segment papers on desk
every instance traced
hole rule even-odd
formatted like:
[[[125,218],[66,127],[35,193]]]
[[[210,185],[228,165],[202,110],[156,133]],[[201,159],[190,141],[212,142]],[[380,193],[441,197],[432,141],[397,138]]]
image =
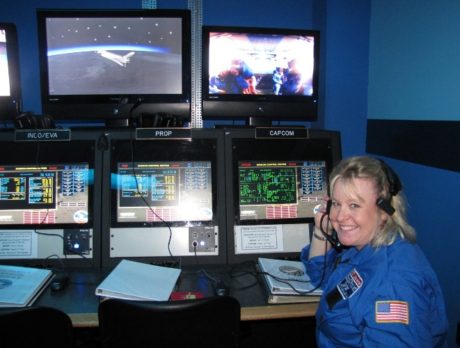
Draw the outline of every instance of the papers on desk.
[[[6,265],[0,265],[0,307],[24,307],[29,306],[33,303],[46,287],[53,277],[53,273],[51,270],[38,268]]]
[[[100,284],[96,289],[96,295],[105,297],[143,301],[164,301],[168,300],[180,274],[181,270],[175,268],[165,267],[148,264],[127,260],[122,260]]]
[[[322,293],[322,289],[317,289],[310,283],[310,279],[305,272],[304,266],[301,261],[284,260],[263,258],[258,258],[258,264],[264,280],[268,294],[268,303],[287,303],[310,302],[318,302]]]

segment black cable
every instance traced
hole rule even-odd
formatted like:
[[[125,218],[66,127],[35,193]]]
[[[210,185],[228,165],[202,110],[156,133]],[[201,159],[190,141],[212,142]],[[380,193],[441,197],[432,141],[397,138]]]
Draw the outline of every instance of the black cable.
[[[295,288],[290,282],[295,281],[302,283],[311,283],[311,280],[304,280],[293,278],[282,278],[272,274],[268,272],[261,271],[256,268],[254,271],[238,271],[241,272],[239,275],[235,275],[232,267],[231,273],[231,277],[235,277],[247,275],[252,275],[255,279],[254,283],[248,285],[240,288],[236,288],[235,290],[243,290],[249,288],[258,284],[259,280],[258,275],[265,275],[269,276],[278,281],[287,285],[295,292],[301,295],[305,295],[317,290],[319,286],[313,288],[313,289],[306,291],[302,291]]]
[[[239,290],[237,291],[245,290],[249,288],[253,287],[259,284],[259,280],[258,276],[257,271],[237,270],[235,269],[241,267],[248,263],[248,264],[252,264],[253,268],[254,266],[254,262],[252,261],[246,261],[248,262],[243,262],[235,265],[231,267],[230,272],[230,277],[233,278],[237,278],[242,277],[248,275],[253,277],[254,279],[255,280],[247,285],[239,287],[233,287],[234,290]]]
[[[135,161],[134,157],[135,153],[134,148],[134,135],[133,137],[134,130],[130,131],[131,154],[131,158],[132,174],[135,181],[136,187],[137,192],[144,203],[148,208],[161,222],[165,224],[169,231],[169,236],[167,246],[169,255],[175,263],[180,264],[180,262],[176,259],[171,250],[172,232],[171,224],[165,220],[159,215],[157,214],[141,192],[135,169]],[[129,112],[129,119],[132,119],[132,114],[135,109],[142,104],[142,100],[140,97],[137,102],[133,105]]]
[[[328,219],[327,224],[327,229],[329,229],[331,222],[329,217],[330,209],[330,204],[332,203],[329,199],[328,204],[327,213],[322,215],[322,216],[320,220],[320,230],[323,235],[331,245],[337,252],[338,254],[343,248],[343,246],[338,239],[334,239],[331,235],[324,231],[323,224],[324,219],[327,215]],[[324,258],[324,262],[323,260],[324,265],[320,282],[318,286],[320,287],[322,284],[324,280],[326,272],[326,268],[327,254],[328,250],[327,243],[325,243]],[[338,264],[337,259],[340,263],[340,258],[339,256],[333,264],[333,268],[334,267]]]
[[[322,234],[331,245],[338,251],[339,251],[344,247],[338,238],[334,238],[334,236],[324,231],[323,224],[324,219],[327,215],[328,219],[327,226],[327,229],[329,229],[330,225],[329,213],[324,213],[326,214],[323,214],[320,220],[320,230]]]
[[[45,172],[42,168],[39,161],[40,155],[40,142],[36,142],[35,165],[39,168],[40,172],[44,177],[44,179],[49,179],[45,176]],[[65,242],[64,238],[61,234],[45,232],[40,231],[36,228],[34,228],[34,232],[38,235],[48,236],[53,237],[58,237],[62,239],[63,243]],[[73,250],[67,250],[72,253],[79,256],[83,259],[90,264],[91,267],[94,267],[94,265],[82,252],[78,252]],[[65,266],[60,257],[56,254],[52,254],[45,258],[50,259],[51,257],[56,256],[62,267],[62,271],[65,271]],[[49,214],[49,208],[47,208],[45,216],[41,220],[40,225],[45,225]],[[67,255],[68,254],[64,253],[64,259],[67,260]],[[57,180],[57,177],[54,177],[53,180]],[[53,196],[53,199],[57,196]]]
[[[43,174],[45,173],[43,169],[41,167],[39,163],[40,145],[40,141],[36,142],[35,164],[40,171],[40,172],[44,177],[46,180],[46,176]],[[40,223],[38,224],[40,225],[44,225],[46,222],[49,215],[49,207],[48,209],[47,207],[45,216],[42,218]]]
[[[37,142],[36,145],[35,160],[35,164],[37,168],[40,168],[40,173],[44,175],[44,172],[39,163],[40,151],[40,142]],[[64,237],[59,234],[55,233],[42,232],[37,230],[37,228],[34,228],[34,232],[38,235],[48,236],[53,237],[57,237],[61,238],[63,243],[64,243]],[[48,209],[47,207],[45,216],[40,220],[42,221],[38,224],[43,226],[46,222],[49,215],[49,207]],[[62,271],[64,271],[65,267],[60,257],[58,257],[59,262],[60,262],[62,267]],[[57,256],[57,254],[53,254],[45,258],[48,259],[52,256]],[[67,259],[67,255],[65,253],[63,258]]]

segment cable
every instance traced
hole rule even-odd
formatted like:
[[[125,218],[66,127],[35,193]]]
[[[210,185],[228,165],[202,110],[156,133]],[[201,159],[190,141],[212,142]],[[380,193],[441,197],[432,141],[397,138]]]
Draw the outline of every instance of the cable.
[[[171,248],[172,235],[172,231],[171,224],[165,220],[159,215],[157,214],[141,192],[138,179],[136,174],[135,167],[135,159],[134,142],[133,129],[130,132],[130,142],[131,158],[132,174],[135,182],[137,194],[138,194],[144,203],[152,213],[155,216],[163,223],[165,224],[169,231],[169,236],[167,246],[169,255],[175,263],[180,264],[180,260],[179,262],[172,253]],[[134,104],[130,111],[130,117],[135,108],[136,108],[140,105],[142,101],[138,100],[138,103]]]
[[[140,96],[130,109],[128,113],[128,125],[130,125],[134,124],[133,119],[134,110],[138,108],[143,102],[143,100]]]
[[[243,262],[231,267],[230,272],[230,277],[233,278],[237,278],[242,277],[248,275],[253,277],[254,279],[255,280],[247,285],[239,287],[232,287],[233,290],[239,290],[237,291],[245,290],[249,288],[253,287],[259,284],[259,281],[257,271],[237,270],[237,268],[244,266],[244,265],[249,263],[250,264],[254,267],[254,262],[252,261],[246,261],[248,262]]]
[[[323,225],[324,218],[328,216],[327,229],[329,229],[331,222],[329,216],[332,201],[330,199],[328,202],[327,213],[323,214],[320,220],[320,228],[321,232],[327,240],[336,251],[338,253],[344,248],[343,244],[337,239],[339,238],[334,238],[324,230]],[[323,260],[324,265],[320,282],[318,286],[320,288],[325,278],[328,247],[327,243],[324,243],[325,247],[324,254],[324,262]],[[340,261],[340,256],[338,256],[331,267],[335,268]]]
[[[318,289],[321,286],[319,285],[310,290],[306,291],[301,291],[295,288],[290,282],[294,281],[302,283],[311,283],[311,280],[303,280],[296,278],[282,278],[272,274],[268,272],[264,272],[259,270],[255,267],[255,271],[239,270],[237,275],[235,272],[235,267],[240,267],[244,264],[239,264],[239,265],[232,267],[230,274],[231,278],[235,278],[244,276],[249,275],[254,277],[254,282],[239,288],[232,288],[235,290],[244,290],[251,287],[255,286],[259,284],[259,280],[258,276],[262,275],[266,275],[271,277],[276,280],[287,285],[295,292],[301,295],[306,295]],[[247,262],[253,263],[253,261],[249,261]]]
[[[329,214],[330,208],[328,208],[326,213],[321,216],[320,223],[320,230],[323,235],[332,246],[333,247],[339,252],[343,247],[343,245],[338,238],[324,231],[323,224],[324,219],[327,215],[328,218],[327,227],[328,230],[330,226],[330,221]],[[327,204],[330,205],[330,199]],[[335,231],[331,232],[335,234]]]
[[[57,180],[57,175],[52,177],[47,175],[39,161],[40,157],[40,142],[36,142],[35,165],[39,170],[47,187],[54,186],[49,184],[49,180]],[[45,236],[50,237],[57,237],[61,238],[63,244],[65,241],[63,236],[59,234],[39,231],[37,228],[34,228],[34,233]],[[83,259],[90,264],[91,267],[94,267],[94,265],[83,253],[71,250],[67,250],[79,256]],[[46,213],[38,225],[46,225],[47,223],[50,211],[49,207],[46,208]],[[48,259],[52,257],[52,256],[56,256],[60,263],[62,267],[62,271],[65,271],[65,266],[60,257],[56,254],[53,254],[45,258]],[[53,195],[44,199],[51,198],[54,202],[57,195],[54,194],[54,190],[47,190],[53,194]],[[68,254],[64,253],[64,259],[67,260],[67,255]]]

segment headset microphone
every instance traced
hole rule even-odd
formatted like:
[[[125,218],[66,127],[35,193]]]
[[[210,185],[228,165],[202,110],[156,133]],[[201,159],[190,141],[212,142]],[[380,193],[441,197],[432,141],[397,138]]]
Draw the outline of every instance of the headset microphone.
[[[340,252],[343,248],[343,244],[339,241],[337,234],[338,233],[334,230],[333,229],[331,234],[328,234],[323,228],[323,221],[326,216],[329,218],[332,204],[332,200],[328,200],[325,214],[321,217],[320,226],[321,231],[323,235],[336,251]]]

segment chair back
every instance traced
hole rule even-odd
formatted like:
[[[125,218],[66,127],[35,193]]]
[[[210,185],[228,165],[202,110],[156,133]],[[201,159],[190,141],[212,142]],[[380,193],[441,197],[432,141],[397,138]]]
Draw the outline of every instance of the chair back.
[[[239,346],[240,322],[240,303],[235,299],[228,296],[216,296],[207,298],[189,300],[149,302],[132,301],[116,299],[107,299],[101,302],[98,309],[100,337],[103,347],[117,348],[126,347],[188,347],[192,346],[203,347],[235,347]]]
[[[64,311],[49,307],[26,307],[24,308],[14,308],[2,309],[0,312],[0,347],[4,348],[29,347],[66,348],[70,348],[75,347],[75,341],[73,327],[70,317]]]

